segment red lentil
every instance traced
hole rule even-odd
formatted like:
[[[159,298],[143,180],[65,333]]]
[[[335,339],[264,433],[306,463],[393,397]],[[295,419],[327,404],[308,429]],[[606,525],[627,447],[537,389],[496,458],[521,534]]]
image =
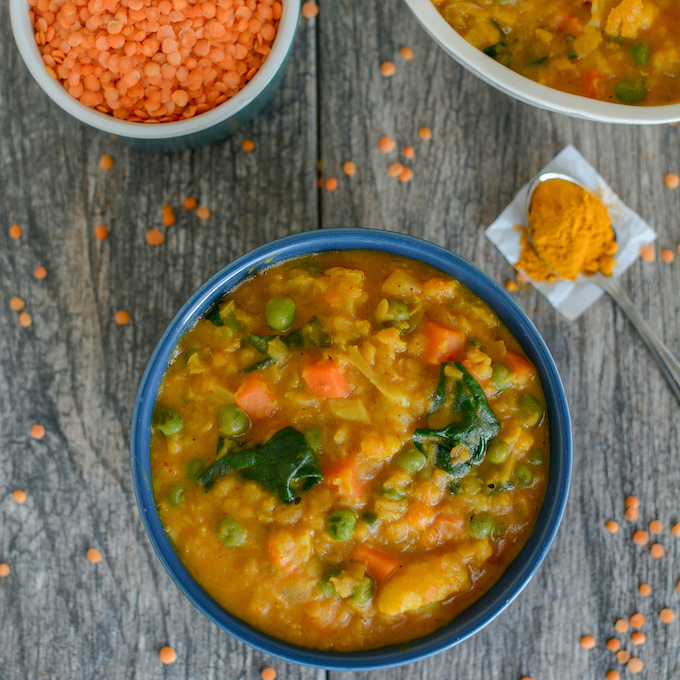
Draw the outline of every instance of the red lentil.
[[[334,191],[338,188],[338,183],[336,178],[331,177],[325,180],[325,186],[328,191]]]
[[[109,235],[109,230],[103,225],[99,225],[94,229],[95,237],[99,240],[105,240]]]
[[[596,643],[594,637],[591,635],[587,635],[580,638],[580,643],[581,647],[585,649],[590,650],[594,648]]]
[[[386,77],[392,77],[396,72],[396,68],[394,62],[386,61],[381,64],[380,69],[382,75]]]
[[[426,127],[423,127],[419,129],[418,134],[421,139],[426,140],[430,140],[432,137],[432,133],[430,129]]]
[[[674,618],[674,614],[672,610],[668,608],[663,608],[660,612],[659,616],[664,623],[671,623]]]
[[[350,161],[346,161],[343,165],[342,168],[343,172],[348,176],[353,176],[356,172],[356,164]]]
[[[664,183],[666,187],[672,189],[676,189],[680,184],[680,178],[677,174],[669,172],[665,175],[664,179]]]
[[[646,545],[649,541],[649,536],[647,532],[643,530],[637,530],[633,535],[633,540],[637,545],[642,546]]]
[[[644,644],[646,641],[646,636],[641,631],[637,631],[631,634],[631,638],[632,644],[638,646]]]
[[[405,183],[410,181],[413,177],[413,171],[409,168],[404,168],[400,174],[399,173],[399,178],[400,182]]]
[[[620,650],[622,651],[617,652],[616,657],[619,662],[619,663],[624,664],[628,662],[630,658],[630,653],[624,650]]]
[[[514,280],[510,279],[510,280],[506,281],[505,286],[508,291],[514,292],[518,290],[519,288],[517,284]],[[618,525],[617,528],[618,530]]]
[[[177,658],[177,654],[173,648],[169,646],[164,646],[159,652],[159,658],[162,663],[167,665],[175,662]]]
[[[628,662],[627,667],[630,672],[634,674],[641,672],[644,666],[643,662],[637,657],[632,657]]]
[[[172,206],[165,204],[162,207],[162,221],[165,227],[171,226],[175,223],[176,219]]]
[[[304,18],[310,19],[315,17],[319,14],[319,9],[317,4],[313,2],[306,2],[302,4],[301,12]]]
[[[624,502],[626,508],[632,507],[637,508],[639,508],[640,503],[639,498],[633,495],[628,495],[630,496],[627,496]]]
[[[23,299],[17,296],[15,296],[10,299],[9,304],[11,310],[15,312],[21,312],[25,307],[25,303]]]
[[[664,262],[668,264],[672,263],[676,257],[671,249],[663,249],[661,253],[661,257]]]
[[[63,84],[66,90],[84,105],[125,120],[136,122],[166,122],[190,118],[213,108],[236,94],[255,74],[270,53],[282,9],[280,0],[263,0],[250,6],[236,0],[222,0],[217,7],[211,2],[191,4],[183,0],[152,0],[141,4],[136,0],[120,3],[115,0],[91,0],[81,6],[71,1],[52,5],[44,0],[29,0],[30,14],[39,48],[49,74]]]
[[[37,280],[41,280],[45,279],[47,275],[47,271],[45,267],[41,266],[38,266],[34,271],[34,276]]]
[[[200,219],[204,221],[208,220],[210,218],[211,214],[209,208],[205,206],[200,206],[196,211],[196,216]]]
[[[109,170],[113,167],[114,163],[114,159],[109,155],[103,155],[99,161],[99,167],[103,170]]]
[[[674,536],[679,537],[680,537],[680,523],[676,523],[671,527],[671,531]]]
[[[628,622],[624,619],[618,619],[616,622],[614,627],[617,632],[625,632],[628,630],[629,626]]]
[[[413,146],[405,146],[402,152],[404,158],[409,159],[409,160],[414,158],[415,156],[415,150]]]
[[[18,318],[19,323],[22,327],[26,328],[32,325],[32,318],[30,314],[26,312],[22,312]]]
[[[242,150],[246,152],[251,152],[255,149],[255,145],[254,141],[250,139],[247,139],[243,141],[242,146]]]
[[[277,672],[274,668],[268,667],[261,670],[261,676],[262,680],[276,680]]]
[[[606,522],[605,526],[607,530],[611,533],[615,533],[619,531],[619,527],[618,523],[613,520],[610,520]]]
[[[0,563],[0,577],[4,578],[9,576],[10,572],[10,568],[8,564],[4,563]]]
[[[378,142],[378,146],[381,152],[386,153],[390,153],[395,148],[396,144],[390,137],[385,135],[380,138]]]
[[[92,564],[96,564],[102,560],[102,556],[100,552],[93,548],[88,549],[86,554],[87,558]]]
[[[615,638],[612,638],[607,641],[606,645],[608,650],[615,653],[619,651],[621,647],[621,644],[619,640]]]
[[[25,502],[27,496],[25,492],[23,490],[17,489],[12,494],[13,498],[17,503],[22,504]]]
[[[654,247],[648,244],[646,244],[640,247],[640,257],[647,262],[651,262],[655,260],[656,255]]]
[[[186,197],[183,203],[183,207],[188,210],[192,210],[196,208],[197,204],[197,200],[195,198],[191,197]]]
[[[399,177],[405,168],[400,162],[396,162],[391,164],[388,168],[388,174],[393,177]]]
[[[639,592],[643,597],[647,597],[651,594],[652,590],[650,585],[646,583],[644,583],[639,586]]]
[[[160,230],[153,228],[147,232],[146,239],[148,244],[154,246],[159,246],[164,242],[165,238],[164,234]]]
[[[413,59],[414,54],[412,49],[408,47],[402,47],[400,50],[400,54],[403,59],[409,61]]]
[[[637,507],[631,507],[633,506],[627,508],[625,515],[626,519],[631,522],[636,522],[639,518],[639,511]]]
[[[606,680],[620,680],[620,675],[618,671],[613,669],[607,672],[606,676]]]
[[[645,621],[644,616],[639,613],[634,613],[630,618],[630,623],[634,628],[639,629],[644,625]]]
[[[654,520],[650,522],[649,527],[649,531],[653,534],[658,534],[662,532],[663,530],[663,524],[658,520]]]
[[[665,554],[665,550],[663,546],[658,543],[654,543],[650,548],[650,552],[653,558],[658,559],[662,558]]]
[[[39,424],[35,424],[31,427],[30,434],[32,438],[40,440],[45,436],[46,432],[45,427]]]
[[[114,316],[114,320],[117,325],[129,325],[131,318],[129,313],[125,310],[118,310]]]
[[[18,239],[20,238],[22,234],[22,230],[20,226],[16,224],[14,224],[10,226],[9,231],[9,236],[13,239]]]

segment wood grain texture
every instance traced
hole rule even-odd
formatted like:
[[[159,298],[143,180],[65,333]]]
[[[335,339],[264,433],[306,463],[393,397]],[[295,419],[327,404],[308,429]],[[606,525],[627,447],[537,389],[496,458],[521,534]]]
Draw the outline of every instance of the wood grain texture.
[[[664,188],[663,173],[680,170],[679,128],[598,125],[531,109],[479,82],[436,47],[401,3],[352,3],[347,0],[321,0],[319,18],[302,22],[285,81],[265,110],[235,137],[203,149],[166,155],[134,151],[82,127],[51,104],[28,75],[10,36],[7,6],[0,4],[0,197],[0,437],[0,559],[13,570],[0,584],[0,675],[1,679],[257,678],[260,668],[273,664],[284,678],[348,680],[350,674],[318,672],[267,658],[219,631],[187,602],[158,563],[139,520],[130,479],[128,442],[134,394],[148,357],[166,325],[193,290],[231,259],[278,236],[319,227],[365,226],[418,235],[460,253],[501,282],[512,272],[482,232],[524,183],[567,144],[574,144],[622,197],[659,232],[659,248],[677,246],[680,193]],[[646,616],[643,678],[658,680],[680,676],[679,620],[666,627],[656,616],[663,605],[680,612],[678,542],[667,529],[679,519],[680,447],[678,405],[626,317],[605,297],[573,324],[564,320],[529,286],[515,296],[548,343],[563,378],[572,410],[575,448],[574,480],[565,520],[544,565],[520,597],[487,629],[443,655],[399,669],[351,676],[405,680],[461,677],[490,680],[601,678],[618,663],[604,647],[616,618],[640,611]],[[680,265],[639,262],[623,278],[629,294],[671,348],[680,354]],[[664,522],[665,559],[656,561],[630,541],[633,530],[658,517]],[[414,179],[405,185],[386,173],[405,145],[415,146]],[[34,325],[22,329],[7,304],[13,294],[24,298]],[[634,526],[624,520],[624,497],[631,492],[641,497],[642,512]],[[180,206],[189,194],[213,211],[206,223]],[[323,177],[337,177],[337,191],[316,190],[316,158],[322,159]],[[156,654],[165,643],[176,647],[179,662],[165,669]],[[177,223],[165,230],[160,220],[162,203],[174,205]],[[168,236],[158,249],[145,244],[145,234],[153,226]],[[384,133],[397,141],[397,150],[385,156],[376,145]],[[596,636],[597,649],[586,653],[577,642],[586,633]],[[117,327],[112,318],[119,308],[131,312],[131,324]],[[398,66],[393,78],[381,77],[378,65],[388,59]],[[39,442],[28,435],[32,423],[43,423],[48,434]],[[102,551],[104,561],[92,566],[84,557],[89,546]],[[106,173],[97,166],[103,152],[114,156],[115,167]],[[108,241],[96,241],[93,230],[98,223],[111,229]],[[357,175],[345,178],[340,168],[346,159],[357,163]],[[7,229],[14,221],[24,228],[21,240],[9,240]],[[609,517],[621,522],[620,532],[610,536],[602,526]],[[645,600],[636,591],[641,581],[652,584],[653,594]],[[47,279],[37,282],[31,274],[38,264],[47,267]],[[23,506],[10,497],[16,487],[29,493]],[[422,125],[433,129],[432,141],[421,140],[416,133]],[[397,53],[404,44],[415,50],[409,63]],[[244,138],[255,140],[254,153],[240,150]]]

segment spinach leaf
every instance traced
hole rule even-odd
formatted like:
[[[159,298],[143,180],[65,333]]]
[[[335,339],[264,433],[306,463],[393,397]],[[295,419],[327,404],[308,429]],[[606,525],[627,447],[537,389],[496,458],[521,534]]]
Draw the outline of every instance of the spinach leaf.
[[[267,355],[267,343],[275,337],[271,335],[257,335],[250,333],[245,333],[242,338],[241,345],[249,344],[259,351],[263,355]]]
[[[275,362],[275,359],[267,355],[263,360],[257,362],[243,369],[245,373],[263,369],[269,366]]]
[[[218,302],[213,305],[208,311],[205,316],[206,320],[210,321],[214,325],[219,327],[224,325],[224,322],[220,314],[220,307]]]
[[[243,477],[257,482],[267,489],[279,495],[282,501],[289,503],[294,501],[298,491],[307,490],[320,481],[323,477],[314,452],[307,444],[304,435],[291,427],[286,427],[275,434],[262,446],[234,452],[217,460],[198,477],[198,483],[205,485],[217,477],[225,475],[231,471],[238,470]]]
[[[436,465],[456,478],[462,477],[471,469],[471,465],[478,465],[483,461],[489,441],[500,432],[500,424],[491,409],[482,389],[475,379],[470,375],[461,363],[456,361],[455,365],[463,374],[456,382],[457,395],[453,411],[463,417],[438,430],[424,429],[416,429],[413,436],[413,441],[422,452],[423,444],[433,448]],[[468,462],[452,462],[451,451],[459,446],[463,446],[469,450],[470,458]],[[442,366],[435,402],[443,403],[445,384],[443,378],[444,366]]]

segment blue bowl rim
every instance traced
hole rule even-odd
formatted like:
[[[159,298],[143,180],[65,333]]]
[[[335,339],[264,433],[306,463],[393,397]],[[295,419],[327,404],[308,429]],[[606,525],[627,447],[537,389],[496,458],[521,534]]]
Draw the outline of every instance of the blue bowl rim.
[[[417,661],[446,650],[467,639],[489,623],[510,605],[537,571],[553,542],[565,509],[571,479],[573,454],[571,424],[567,399],[557,368],[543,339],[521,308],[499,285],[477,267],[458,255],[430,242],[404,234],[363,228],[341,228],[316,230],[286,236],[252,250],[221,269],[194,293],[170,322],[150,357],[140,383],[134,407],[131,431],[131,461],[134,490],[142,521],[158,558],[182,592],[210,620],[234,637],[260,651],[290,662],[320,669],[353,671],[389,668]],[[492,587],[450,623],[434,632],[405,646],[396,645],[359,652],[332,652],[308,649],[287,643],[259,631],[219,606],[196,582],[179,559],[159,520],[150,483],[150,424],[154,403],[163,373],[179,339],[214,302],[245,278],[259,269],[291,258],[316,252],[354,249],[383,251],[424,261],[454,276],[487,303],[514,335],[537,368],[544,388],[550,421],[550,467],[545,500],[533,531],[520,553]]]

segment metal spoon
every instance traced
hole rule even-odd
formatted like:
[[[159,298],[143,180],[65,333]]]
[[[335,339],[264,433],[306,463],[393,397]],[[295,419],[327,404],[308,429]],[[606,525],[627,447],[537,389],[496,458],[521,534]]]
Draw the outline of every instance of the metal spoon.
[[[586,279],[603,289],[619,306],[624,312],[637,330],[650,351],[658,363],[676,398],[680,401],[680,362],[658,337],[639,313],[621,287],[618,281],[612,276],[606,276],[598,273]],[[536,178],[529,187],[525,205],[525,213],[528,219],[533,194],[538,184],[554,179],[558,179],[570,182],[589,192],[586,187],[573,177],[557,173],[544,173]],[[540,252],[536,250],[539,257],[543,260]]]

